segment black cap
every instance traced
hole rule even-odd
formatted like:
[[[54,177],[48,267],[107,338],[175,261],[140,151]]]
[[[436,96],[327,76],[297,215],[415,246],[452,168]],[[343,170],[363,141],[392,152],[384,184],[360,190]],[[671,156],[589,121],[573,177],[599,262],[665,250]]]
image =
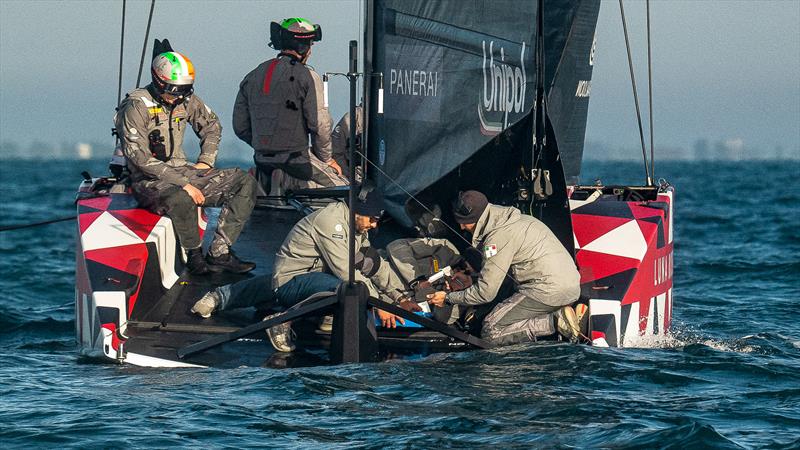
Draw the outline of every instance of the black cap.
[[[371,217],[379,217],[383,215],[385,207],[385,203],[382,193],[368,186],[364,186],[360,190],[357,196],[356,195],[355,205],[352,206],[355,213],[359,215]]]
[[[460,193],[453,205],[453,214],[456,222],[460,224],[469,224],[476,223],[487,207],[489,202],[486,196],[482,192],[471,190]]]

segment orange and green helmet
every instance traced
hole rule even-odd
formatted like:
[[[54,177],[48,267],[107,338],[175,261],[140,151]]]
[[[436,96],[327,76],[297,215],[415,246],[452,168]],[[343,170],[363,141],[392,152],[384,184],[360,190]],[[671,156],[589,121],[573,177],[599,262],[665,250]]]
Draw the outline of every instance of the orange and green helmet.
[[[192,93],[195,76],[194,67],[191,61],[184,55],[180,53],[172,51],[168,51],[159,54],[153,59],[151,72],[154,86],[162,93],[167,93],[181,97],[186,97]]]

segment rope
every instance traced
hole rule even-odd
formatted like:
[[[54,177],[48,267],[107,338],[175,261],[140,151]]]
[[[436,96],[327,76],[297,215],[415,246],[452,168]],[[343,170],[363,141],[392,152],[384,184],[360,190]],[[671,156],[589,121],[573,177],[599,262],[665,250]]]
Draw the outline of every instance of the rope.
[[[141,54],[140,63],[137,78],[136,84],[136,88],[139,88],[141,79],[145,56],[151,25],[154,9],[155,0],[151,0],[151,2],[145,36]]]
[[[650,170],[651,178],[655,179],[654,170],[654,149],[653,126],[653,117],[652,84],[652,62],[651,53],[650,12],[650,0],[646,0],[647,22],[647,32],[648,54],[648,88],[649,96],[648,100],[649,104],[649,121],[650,143]]]
[[[119,106],[121,99],[122,84],[123,62],[124,40],[125,28],[126,6],[126,0],[123,0],[122,7],[122,21],[121,26],[120,47],[119,64],[118,87],[117,102],[117,106]]]
[[[623,4],[623,0],[619,0],[620,9],[626,46],[630,73],[637,117],[641,144],[643,154],[644,166],[646,178],[646,186],[653,186],[652,178],[649,172],[644,136],[640,110],[634,72],[632,60],[631,51],[625,17]]]
[[[0,232],[22,229],[31,228],[39,226],[46,225],[59,222],[67,221],[76,219],[77,216],[73,215],[73,216],[64,217],[52,219],[40,222],[23,224],[18,224],[0,227]]]

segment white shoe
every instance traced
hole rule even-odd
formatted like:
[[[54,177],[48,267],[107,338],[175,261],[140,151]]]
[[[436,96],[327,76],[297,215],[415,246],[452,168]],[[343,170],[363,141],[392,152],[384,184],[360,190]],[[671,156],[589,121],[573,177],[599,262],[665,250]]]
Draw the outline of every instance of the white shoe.
[[[318,329],[323,332],[328,333],[332,333],[333,317],[332,315],[327,315],[322,317],[319,323]]]
[[[205,319],[209,318],[216,309],[219,304],[220,300],[216,290],[216,289],[205,294],[201,299],[197,301],[191,309],[191,312],[200,316]]]
[[[557,327],[558,333],[568,341],[577,341],[580,335],[580,327],[578,319],[574,309],[570,306],[565,306],[556,311],[555,316],[557,319]]]
[[[293,343],[293,332],[291,328],[291,322],[285,322],[267,329],[266,333],[273,347],[279,352],[291,352],[295,350],[295,346]],[[270,315],[266,316],[263,320],[267,320],[273,318],[280,313]]]

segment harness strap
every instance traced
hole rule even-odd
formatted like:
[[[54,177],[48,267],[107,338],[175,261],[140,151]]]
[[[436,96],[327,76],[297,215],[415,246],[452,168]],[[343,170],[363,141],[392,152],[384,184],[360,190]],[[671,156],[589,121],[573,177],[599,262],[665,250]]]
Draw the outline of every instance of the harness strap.
[[[276,66],[279,62],[279,58],[273,58],[266,72],[263,85],[263,92],[265,95],[269,95],[271,83],[272,78],[274,70]]]

